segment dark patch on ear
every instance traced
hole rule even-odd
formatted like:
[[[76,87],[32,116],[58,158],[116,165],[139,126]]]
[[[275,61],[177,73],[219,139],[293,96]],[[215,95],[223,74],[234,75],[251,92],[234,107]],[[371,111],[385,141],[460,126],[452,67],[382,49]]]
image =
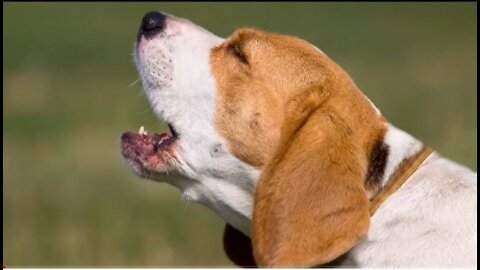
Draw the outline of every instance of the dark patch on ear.
[[[232,261],[237,265],[243,267],[256,267],[256,263],[253,254],[252,242],[250,238],[227,223],[225,227],[223,238],[223,244],[224,250],[228,257]]]
[[[368,168],[366,181],[365,185],[368,190],[372,190],[376,191],[381,186],[381,180],[384,175],[385,167],[386,167],[387,159],[389,152],[389,146],[384,143],[382,138],[376,140],[372,148],[370,155],[369,164]]]

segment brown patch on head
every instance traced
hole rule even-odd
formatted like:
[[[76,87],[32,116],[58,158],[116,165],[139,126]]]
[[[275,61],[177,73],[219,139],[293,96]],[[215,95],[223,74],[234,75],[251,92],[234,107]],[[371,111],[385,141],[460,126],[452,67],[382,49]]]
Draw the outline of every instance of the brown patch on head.
[[[329,262],[348,250],[366,233],[369,224],[368,203],[365,186],[369,163],[376,165],[378,148],[376,141],[384,135],[386,128],[385,120],[377,113],[368,100],[358,89],[345,71],[307,42],[294,37],[272,34],[250,29],[243,29],[236,32],[220,46],[212,50],[211,67],[216,86],[215,128],[226,141],[231,152],[240,159],[254,166],[262,168],[262,174],[256,188],[253,219],[253,247],[257,264],[264,266],[306,266]]]
[[[319,61],[314,61],[308,56],[315,53],[315,49],[305,42],[299,39],[266,33],[250,29],[244,29],[238,31],[219,47],[212,51],[212,68],[217,87],[216,126],[220,133],[227,141],[232,152],[240,159],[252,165],[260,167],[265,163],[278,141],[284,114],[283,107],[288,98],[296,88],[303,88],[320,83],[325,75],[310,76],[307,70],[321,70]],[[288,62],[301,64],[300,70],[291,67]],[[295,75],[290,73],[295,71]]]
[[[329,58],[305,41],[294,37],[269,33],[247,28],[238,30],[220,46],[212,50],[211,67],[217,90],[215,114],[215,126],[227,142],[232,153],[240,159],[254,166],[260,167],[264,165],[277,145],[280,137],[280,132],[285,116],[285,104],[295,96],[315,86],[320,95],[331,104],[333,112],[342,118],[356,134],[367,155],[371,152],[375,139],[382,136],[385,130],[384,119],[378,115],[365,96],[360,92],[347,74]]]

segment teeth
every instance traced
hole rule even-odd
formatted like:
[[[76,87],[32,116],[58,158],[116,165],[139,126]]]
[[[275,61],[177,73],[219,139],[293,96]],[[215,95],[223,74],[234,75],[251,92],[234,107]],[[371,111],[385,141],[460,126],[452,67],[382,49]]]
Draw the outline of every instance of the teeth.
[[[147,132],[143,126],[141,126],[138,132],[139,135],[147,135]]]

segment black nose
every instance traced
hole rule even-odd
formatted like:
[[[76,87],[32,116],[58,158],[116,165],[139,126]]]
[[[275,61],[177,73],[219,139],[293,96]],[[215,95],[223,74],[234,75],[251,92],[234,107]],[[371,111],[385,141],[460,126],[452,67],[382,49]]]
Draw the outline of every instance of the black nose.
[[[155,11],[150,11],[145,14],[142,20],[142,22],[140,26],[139,32],[140,36],[142,34],[146,36],[146,37],[150,37],[160,32],[164,29],[165,25],[166,17],[165,15],[159,12]]]

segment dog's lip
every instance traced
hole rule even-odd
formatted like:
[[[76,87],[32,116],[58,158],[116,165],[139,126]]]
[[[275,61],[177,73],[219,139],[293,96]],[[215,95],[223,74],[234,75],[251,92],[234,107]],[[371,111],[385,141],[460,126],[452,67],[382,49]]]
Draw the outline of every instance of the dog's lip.
[[[153,156],[159,156],[164,152],[169,150],[168,146],[172,144],[176,139],[176,138],[172,136],[165,133],[160,134],[156,133],[151,135],[146,134],[141,134],[133,132],[124,132],[121,137],[121,142],[122,154],[126,159],[133,160],[145,160]]]
[[[179,137],[179,133],[178,132],[171,123],[167,123],[167,125],[169,128],[170,132],[172,136],[172,137],[177,138]]]
[[[138,132],[124,132],[121,136],[121,154],[124,159],[134,170],[138,174],[142,175],[149,172],[161,172],[168,168],[171,159],[175,157],[175,143],[178,139],[176,130],[172,126],[171,129],[172,134],[162,133],[149,134],[142,126]]]

